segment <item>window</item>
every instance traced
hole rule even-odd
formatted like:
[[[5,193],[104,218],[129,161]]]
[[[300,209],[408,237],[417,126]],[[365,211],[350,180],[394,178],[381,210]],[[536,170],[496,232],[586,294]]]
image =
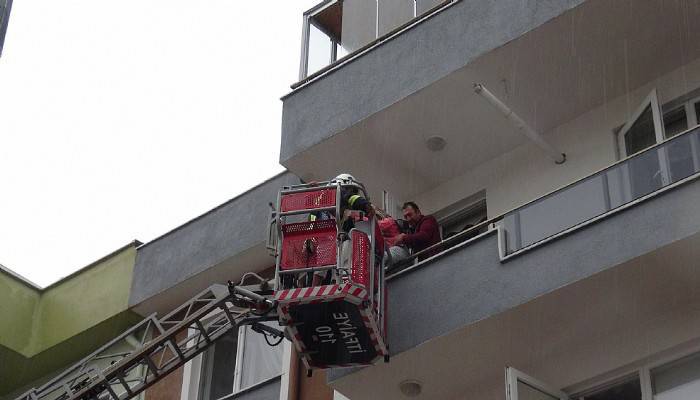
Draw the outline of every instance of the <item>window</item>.
[[[568,400],[569,398],[565,393],[551,387],[545,383],[537,380],[511,367],[506,367],[506,400]]]
[[[687,101],[687,95],[665,104],[662,119],[662,125],[656,124],[658,106],[656,91],[652,91],[642,104],[644,108],[638,109],[628,123],[619,128],[618,135],[621,158],[631,155],[660,142],[664,139],[668,139],[698,125],[700,120],[700,98],[696,97]]]
[[[683,353],[676,352],[672,359],[660,360],[657,356],[657,362],[641,364],[630,373],[570,397],[573,400],[695,400],[699,398],[700,388],[700,353],[693,353],[688,356],[688,351],[684,349]],[[697,351],[699,345],[695,345],[693,351]]]
[[[341,0],[326,0],[304,13],[302,32],[302,48],[300,72],[300,80],[332,63],[347,53],[341,45],[343,21],[343,5]]]
[[[663,128],[661,120],[661,113],[657,97],[656,90],[653,90],[644,100],[636,111],[632,114],[632,118],[622,127],[619,133],[619,145],[621,153],[621,158],[634,154],[662,141],[663,139]]]
[[[674,109],[664,113],[663,119],[666,138],[672,137],[688,129],[688,120],[686,110],[683,105]]]
[[[202,368],[200,379],[199,400],[215,400],[232,393],[234,388],[234,372],[236,364],[237,334],[236,330],[231,330],[206,351],[203,357]]]
[[[239,330],[238,342],[242,344],[239,348],[239,362],[242,367],[237,369],[237,380],[236,391],[241,391],[280,375],[282,372],[282,359],[283,347],[281,343],[275,346],[271,346],[267,341],[271,343],[278,343],[279,339],[273,338],[267,338],[262,334],[253,331],[252,326],[245,326]],[[279,330],[280,326],[275,322],[265,323]]]
[[[605,384],[605,385],[586,392],[586,394],[573,396],[572,398],[576,400],[641,400],[642,396],[641,385],[638,372],[636,374]]]
[[[299,81],[351,53],[359,50],[379,37],[387,34],[416,17],[417,13],[421,14],[440,4],[444,0],[405,0],[395,1],[361,0],[324,0],[305,12],[303,16],[302,35],[302,45]]]
[[[699,397],[700,389],[700,352],[651,370],[652,393],[655,400],[694,400]]]
[[[191,364],[185,368],[185,373],[189,378],[183,387],[181,399],[214,400],[240,392],[279,376],[282,374],[283,345],[271,346],[267,343],[264,335],[253,331],[252,326],[244,326],[236,330],[232,330],[222,337],[201,355],[192,360]],[[279,329],[277,322],[266,322],[266,324]],[[277,343],[278,339],[267,338],[271,344]]]
[[[445,208],[439,211],[434,214],[440,226],[442,237],[446,239],[460,232],[470,229],[478,224],[487,220],[487,210],[484,190],[478,193],[468,197]],[[474,236],[483,232],[474,232]]]
[[[383,189],[382,196],[382,208],[387,214],[391,216],[395,219],[399,219],[402,218],[402,214],[401,205],[397,203],[391,194],[387,191]]]

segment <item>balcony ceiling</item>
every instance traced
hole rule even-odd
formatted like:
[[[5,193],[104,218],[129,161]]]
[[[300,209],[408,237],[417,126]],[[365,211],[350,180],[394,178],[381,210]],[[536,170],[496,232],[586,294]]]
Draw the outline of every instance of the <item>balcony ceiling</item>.
[[[346,376],[332,383],[333,387],[350,398],[406,399],[398,390],[399,383],[407,379],[415,379],[423,383],[423,391],[418,399],[466,399],[499,400],[504,398],[503,370],[507,366],[512,366],[557,387],[564,388],[679,344],[695,340],[700,329],[700,272],[694,267],[700,254],[700,235],[696,234],[653,252],[547,294],[503,313],[426,342],[406,352],[393,356],[389,364],[381,363]],[[435,304],[436,312],[450,312]]]
[[[501,115],[471,90],[474,82],[482,82],[539,132],[545,132],[691,61],[700,56],[700,6],[692,2],[590,0],[511,42],[484,55],[462,68],[286,161],[285,166],[300,176],[321,180],[340,171],[352,171],[377,193],[379,188],[388,189],[406,198],[429,189],[527,142]],[[425,145],[425,139],[437,134],[447,139],[447,146],[442,152],[430,152]],[[391,71],[377,71],[391,79]],[[624,121],[610,121],[611,129]],[[410,53],[405,58],[410,63]]]

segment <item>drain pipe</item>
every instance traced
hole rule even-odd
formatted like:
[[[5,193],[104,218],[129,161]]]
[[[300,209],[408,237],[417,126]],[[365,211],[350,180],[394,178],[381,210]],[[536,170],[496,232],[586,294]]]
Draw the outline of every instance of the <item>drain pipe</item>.
[[[557,164],[563,164],[566,160],[566,154],[559,151],[549,143],[538,133],[533,129],[507,106],[496,97],[483,85],[479,83],[474,83],[474,92],[480,95],[503,114],[520,132],[532,141],[539,147]]]

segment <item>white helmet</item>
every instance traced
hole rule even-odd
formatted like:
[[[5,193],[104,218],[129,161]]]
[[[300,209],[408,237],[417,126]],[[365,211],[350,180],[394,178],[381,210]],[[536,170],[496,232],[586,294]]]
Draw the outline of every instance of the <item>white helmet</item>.
[[[331,180],[331,183],[340,183],[342,184],[355,183],[357,182],[353,176],[349,174],[345,173],[341,174],[340,174]]]

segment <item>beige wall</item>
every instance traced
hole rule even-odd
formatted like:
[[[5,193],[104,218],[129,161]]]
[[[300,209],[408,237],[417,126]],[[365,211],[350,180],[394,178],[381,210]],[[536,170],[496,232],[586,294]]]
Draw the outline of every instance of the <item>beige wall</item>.
[[[567,163],[557,166],[538,148],[528,143],[512,151],[479,166],[415,198],[416,202],[427,212],[434,212],[485,189],[489,216],[494,217],[578,179],[593,173],[609,165],[618,159],[613,129],[624,123],[653,88],[657,88],[660,104],[665,103],[700,87],[700,60],[696,60],[627,94],[607,102],[546,133],[546,137],[558,148],[567,154]]]

